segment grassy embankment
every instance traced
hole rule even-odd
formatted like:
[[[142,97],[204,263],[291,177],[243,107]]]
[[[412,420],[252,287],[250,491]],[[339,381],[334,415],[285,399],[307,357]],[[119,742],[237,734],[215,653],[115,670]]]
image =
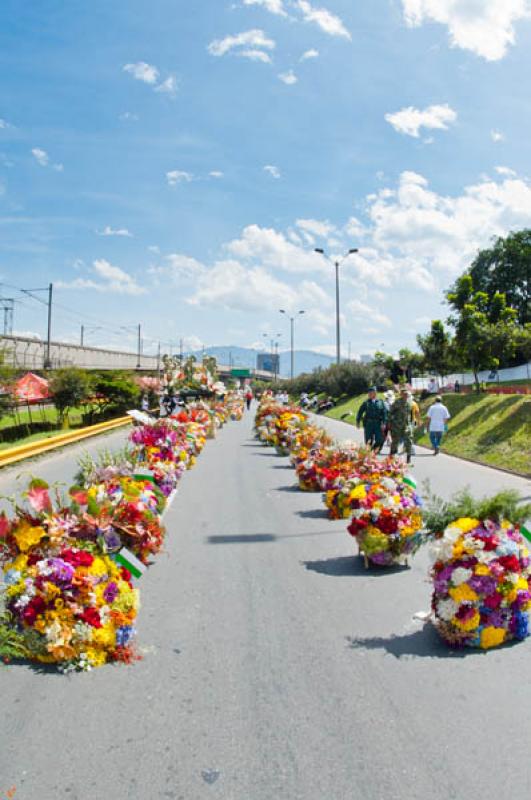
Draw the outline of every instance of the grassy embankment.
[[[452,455],[461,456],[490,466],[503,468],[522,475],[531,476],[531,397],[523,395],[470,395],[448,394],[443,396],[443,402],[448,408],[452,417],[448,431],[443,440],[442,451]],[[330,411],[327,416],[338,419],[348,411],[356,411],[366,395],[350,399]],[[421,445],[430,447],[429,436],[418,430],[416,440]],[[423,417],[428,407],[433,403],[433,397],[420,404]],[[356,418],[351,416],[344,421],[354,424]]]
[[[44,439],[50,438],[60,433],[64,433],[65,429],[57,421],[57,410],[53,407],[41,407],[35,406],[30,409],[22,408],[18,411],[17,418],[10,416],[6,416],[0,419],[0,451]],[[22,435],[14,440],[8,440],[2,441],[2,431],[15,426],[27,426],[28,435]],[[81,408],[70,409],[68,416],[70,428],[80,427],[82,423],[82,415],[85,409]],[[31,422],[36,423],[48,422],[57,423],[52,429],[35,433],[30,433]]]

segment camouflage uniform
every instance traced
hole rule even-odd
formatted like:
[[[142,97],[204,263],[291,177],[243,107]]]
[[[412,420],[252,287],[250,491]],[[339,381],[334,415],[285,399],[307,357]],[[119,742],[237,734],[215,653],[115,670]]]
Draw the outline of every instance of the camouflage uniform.
[[[373,400],[369,398],[363,402],[359,409],[356,420],[358,425],[363,421],[365,443],[378,450],[382,446],[384,439],[384,434],[382,428],[385,424],[387,419],[387,410],[382,400],[378,399]]]
[[[397,453],[400,442],[403,441],[408,463],[411,459],[413,444],[412,404],[408,398],[400,396],[394,402],[389,412],[389,424],[391,436],[391,456]]]

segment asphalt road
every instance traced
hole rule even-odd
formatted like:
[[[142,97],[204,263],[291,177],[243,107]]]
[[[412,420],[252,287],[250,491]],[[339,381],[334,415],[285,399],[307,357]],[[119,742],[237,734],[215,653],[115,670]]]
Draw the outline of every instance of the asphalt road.
[[[106,667],[90,673],[66,676],[14,664],[0,669],[0,799],[9,787],[16,787],[15,800],[153,800],[157,798],[247,800],[446,800],[450,798],[494,800],[510,791],[513,800],[528,800],[531,790],[530,642],[486,653],[451,654],[431,629],[412,619],[415,612],[429,608],[428,554],[418,554],[411,569],[365,572],[343,522],[327,521],[319,495],[298,492],[288,461],[253,441],[250,415],[241,423],[231,423],[207,446],[195,469],[186,475],[166,519],[169,530],[167,551],[142,579],[143,604],[138,627],[144,659],[133,667]],[[442,494],[466,483],[479,491],[514,485],[531,494],[527,482],[443,456],[418,458],[415,471],[421,478],[429,473]],[[329,426],[347,438],[352,430],[339,422]],[[44,478],[54,458],[40,464]]]

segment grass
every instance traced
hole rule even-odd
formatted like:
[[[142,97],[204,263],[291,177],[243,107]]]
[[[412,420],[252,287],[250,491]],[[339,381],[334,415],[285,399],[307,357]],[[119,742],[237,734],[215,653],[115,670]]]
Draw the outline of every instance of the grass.
[[[33,406],[30,411],[25,407],[21,407],[18,411],[17,416],[9,415],[5,416],[0,419],[0,431],[18,425],[24,425],[32,422],[57,422],[57,410],[53,407],[44,407]],[[83,408],[73,408],[69,413],[69,421],[72,426],[81,423],[82,419]]]
[[[443,439],[442,451],[452,455],[459,456],[494,467],[499,467],[524,476],[531,476],[531,397],[523,395],[472,395],[448,394],[443,396],[443,402],[449,409],[451,416],[448,432]],[[366,394],[347,400],[330,411],[327,416],[337,420],[348,411],[356,413]],[[428,435],[419,431],[415,440],[421,445],[431,447]],[[433,401],[433,397],[420,404],[423,417]],[[355,415],[344,420],[355,425]]]

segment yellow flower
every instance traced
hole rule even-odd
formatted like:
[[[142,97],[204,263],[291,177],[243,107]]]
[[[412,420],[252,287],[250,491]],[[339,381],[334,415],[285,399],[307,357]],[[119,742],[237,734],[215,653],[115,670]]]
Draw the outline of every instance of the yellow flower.
[[[90,647],[85,650],[88,660],[93,667],[98,667],[104,665],[106,661],[106,652],[103,650],[99,650],[95,648]]]
[[[116,633],[113,625],[107,625],[99,629],[95,629],[92,636],[92,642],[106,649],[114,649],[116,642]]]
[[[365,487],[362,483],[360,485],[354,488],[350,493],[349,497],[352,501],[352,499],[365,499],[367,495]]]
[[[451,622],[461,630],[466,631],[470,631],[475,629],[479,626],[480,620],[480,615],[477,610],[471,618],[466,620],[462,620],[454,616]]]
[[[464,553],[464,548],[462,543],[460,542],[459,542],[454,545],[453,550],[453,558],[455,559],[459,559]]]
[[[98,556],[94,558],[94,560],[89,569],[89,574],[100,577],[108,574],[109,569],[108,563],[109,559],[104,559]]]
[[[27,551],[32,547],[38,544],[42,538],[47,534],[42,527],[32,527],[27,521],[22,521],[15,530],[13,535],[21,551]]]
[[[526,578],[521,577],[517,579],[516,588],[518,590],[527,591],[528,589],[528,582]]]
[[[499,628],[492,626],[484,628],[481,632],[480,647],[486,649],[500,645],[505,640],[506,632],[503,628]]]
[[[478,600],[478,595],[471,587],[466,584],[462,584],[456,587],[451,587],[449,590],[449,594],[456,603],[461,604],[465,602],[474,602]]]
[[[465,533],[479,526],[480,523],[479,520],[470,518],[461,518],[452,523],[452,527],[457,527]]]
[[[488,566],[481,564],[477,564],[474,569],[475,575],[480,576],[489,576],[490,574],[490,570]]]

